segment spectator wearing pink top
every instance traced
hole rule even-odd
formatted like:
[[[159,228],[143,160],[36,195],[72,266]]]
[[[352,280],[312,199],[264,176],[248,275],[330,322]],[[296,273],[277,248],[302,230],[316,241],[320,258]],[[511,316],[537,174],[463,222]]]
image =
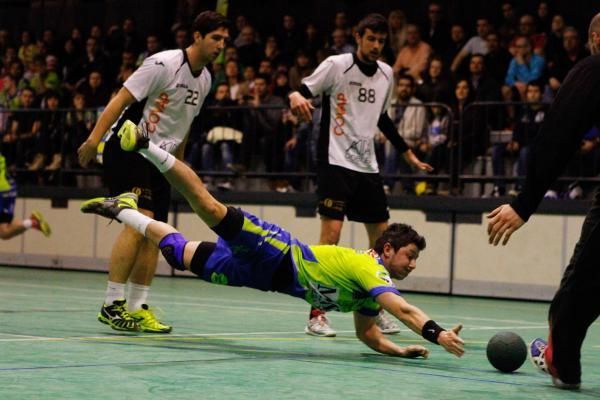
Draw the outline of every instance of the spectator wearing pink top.
[[[418,26],[414,24],[408,24],[406,31],[406,44],[400,51],[393,66],[393,70],[396,75],[403,73],[412,76],[415,80],[419,80],[422,72],[426,69],[432,49],[429,45],[421,40]]]

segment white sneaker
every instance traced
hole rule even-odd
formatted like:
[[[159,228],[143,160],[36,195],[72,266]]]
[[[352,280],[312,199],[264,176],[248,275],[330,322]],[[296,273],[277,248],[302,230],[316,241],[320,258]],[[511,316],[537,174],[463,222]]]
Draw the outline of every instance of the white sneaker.
[[[330,327],[328,318],[323,314],[318,315],[318,316],[310,318],[305,329],[305,333],[310,335],[324,337],[332,337],[336,336],[336,331]]]
[[[533,365],[542,373],[551,375],[552,382],[555,387],[566,390],[576,390],[580,389],[580,383],[565,383],[559,378],[553,375],[550,370],[549,366],[546,362],[545,357],[545,352],[547,348],[547,341],[540,338],[536,338],[529,344],[529,357]]]
[[[401,330],[398,324],[386,315],[386,314],[382,312],[377,315],[376,320],[377,325],[380,329],[382,333],[387,334],[398,334]]]
[[[574,200],[583,198],[583,189],[578,185],[572,185],[574,186],[570,186],[570,189],[568,195],[570,199]]]
[[[556,191],[552,190],[549,190],[545,193],[544,198],[547,199],[558,199],[558,194]]]

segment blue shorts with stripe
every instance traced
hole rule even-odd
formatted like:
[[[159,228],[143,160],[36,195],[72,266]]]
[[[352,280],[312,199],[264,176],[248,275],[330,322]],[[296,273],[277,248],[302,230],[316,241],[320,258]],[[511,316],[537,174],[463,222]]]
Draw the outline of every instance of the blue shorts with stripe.
[[[216,246],[204,265],[200,278],[213,283],[235,286],[249,287],[265,291],[273,290],[273,278],[279,267],[285,262],[285,258],[291,256],[289,253],[292,243],[296,241],[287,231],[276,225],[263,220],[243,210],[244,221],[241,231],[231,240],[218,239]],[[292,267],[294,276],[293,283],[288,289],[278,291],[299,297],[304,298],[304,290],[297,282],[297,274],[296,269]]]
[[[15,203],[17,195],[16,186],[14,183],[11,183],[11,189],[9,190],[0,192],[0,223],[11,223],[13,219],[14,215],[14,211]]]

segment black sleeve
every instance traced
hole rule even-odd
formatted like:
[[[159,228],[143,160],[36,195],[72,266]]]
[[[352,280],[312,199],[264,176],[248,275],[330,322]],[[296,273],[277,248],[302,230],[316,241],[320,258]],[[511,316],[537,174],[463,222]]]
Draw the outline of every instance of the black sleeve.
[[[580,146],[583,136],[594,124],[598,116],[598,107],[600,103],[600,57],[594,56],[586,59],[573,68],[564,81],[553,102],[538,135],[531,147],[527,165],[527,175],[523,189],[511,205],[523,220],[527,221],[537,208],[548,188],[564,170],[571,157]]]
[[[378,127],[387,139],[389,140],[399,153],[403,153],[410,149],[398,132],[393,122],[387,113],[382,113],[378,121]]]
[[[304,84],[302,84],[298,90],[301,95],[307,99],[313,98],[314,97],[309,88]]]

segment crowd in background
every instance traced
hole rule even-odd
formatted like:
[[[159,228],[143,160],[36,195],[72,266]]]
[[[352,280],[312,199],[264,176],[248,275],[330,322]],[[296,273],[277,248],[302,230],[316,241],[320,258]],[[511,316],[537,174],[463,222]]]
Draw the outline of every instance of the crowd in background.
[[[387,12],[390,32],[382,61],[391,65],[396,76],[396,92],[390,114],[399,132],[413,151],[436,168],[435,174],[443,174],[458,168],[462,173],[490,174],[496,177],[525,175],[527,151],[544,119],[547,108],[571,68],[588,54],[585,47],[586,31],[570,25],[560,13],[552,12],[547,1],[540,1],[534,13],[519,12],[516,2],[504,1],[494,15],[478,17],[470,26],[448,20],[442,3],[430,1],[424,18],[411,22],[400,8]],[[232,39],[220,57],[212,64],[213,90],[191,132],[185,160],[207,176],[207,182],[225,191],[236,187],[236,176],[245,171],[292,173],[314,169],[320,114],[318,98],[313,121],[300,121],[286,109],[288,92],[299,89],[302,79],[312,73],[316,66],[328,56],[355,51],[352,23],[344,12],[337,12],[328,28],[309,23],[300,27],[293,15],[284,15],[277,30],[265,32],[258,21],[250,21],[243,15],[233,16]],[[119,25],[104,29],[96,24],[85,31],[74,27],[67,38],[57,38],[53,30],[11,32],[0,28],[0,123],[1,150],[11,169],[38,180],[51,180],[55,171],[78,169],[76,151],[93,126],[99,112],[144,59],[161,50],[188,46],[191,34],[186,25],[174,23],[169,37],[137,30],[134,18],[127,18]],[[423,184],[410,168],[382,136],[377,139],[378,156],[384,176],[402,174],[402,180],[386,178],[386,191],[425,194],[445,193],[446,188],[432,179]],[[596,128],[588,133],[567,175],[589,177],[598,175],[599,134]],[[281,174],[269,179],[270,188],[279,191],[301,190],[299,179]],[[564,192],[570,198],[581,197],[588,188],[577,183],[567,186],[556,185],[547,195],[554,198]],[[518,191],[520,186],[498,178],[490,192],[479,194],[497,196]],[[214,171],[222,171],[227,176],[210,178]],[[497,102],[475,106],[472,102]]]

